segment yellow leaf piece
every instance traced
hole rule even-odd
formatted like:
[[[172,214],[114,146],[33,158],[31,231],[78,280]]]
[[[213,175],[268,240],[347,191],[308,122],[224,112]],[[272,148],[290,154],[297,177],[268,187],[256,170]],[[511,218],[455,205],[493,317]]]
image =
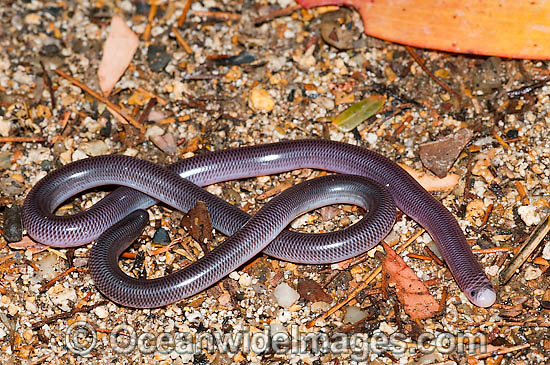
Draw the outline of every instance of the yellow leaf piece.
[[[353,105],[348,108],[335,118],[332,118],[332,122],[341,130],[345,132],[351,131],[363,122],[380,111],[385,103],[385,97],[380,95],[373,95]]]

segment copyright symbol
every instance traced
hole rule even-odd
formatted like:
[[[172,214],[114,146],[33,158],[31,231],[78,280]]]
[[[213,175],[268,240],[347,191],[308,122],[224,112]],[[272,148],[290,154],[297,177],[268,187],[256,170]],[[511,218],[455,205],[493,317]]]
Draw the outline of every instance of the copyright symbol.
[[[88,355],[95,347],[97,342],[97,334],[95,329],[88,323],[84,321],[77,321],[69,326],[66,333],[65,337],[65,341],[66,345],[70,351],[74,353],[79,355],[84,356]]]

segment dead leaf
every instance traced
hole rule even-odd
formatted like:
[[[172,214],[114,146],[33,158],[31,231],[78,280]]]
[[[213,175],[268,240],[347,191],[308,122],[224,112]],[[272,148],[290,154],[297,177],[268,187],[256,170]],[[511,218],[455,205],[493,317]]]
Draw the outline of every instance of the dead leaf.
[[[534,2],[512,0],[492,1],[464,0],[445,0],[427,1],[423,0],[379,1],[353,0],[297,0],[298,3],[307,8],[316,6],[339,5],[351,6],[358,10],[362,17],[365,33],[369,35],[390,41],[422,48],[428,48],[452,52],[509,57],[515,58],[546,59],[550,58],[550,27],[548,27],[548,15],[550,11],[550,3],[542,1]]]
[[[434,316],[439,311],[439,304],[429,292],[425,285],[416,275],[412,270],[392,248],[382,241],[386,254],[383,264],[384,271],[388,273],[391,281],[396,282],[396,292],[399,300],[402,304],[405,311],[411,318],[412,320],[429,318]]]
[[[425,189],[430,192],[435,191],[448,191],[454,188],[454,186],[459,182],[460,176],[456,174],[448,174],[443,178],[439,178],[431,174],[425,173],[421,171],[416,170],[404,164],[399,164],[399,166],[403,168],[408,173]]]
[[[332,297],[326,293],[320,285],[316,282],[310,279],[300,279],[298,283],[297,289],[300,296],[310,302],[325,302],[329,303],[332,302]]]
[[[207,242],[213,240],[212,226],[206,203],[198,200],[196,204],[189,212],[185,214],[181,221],[181,226],[191,233],[192,238],[200,244],[205,253],[209,251],[205,244]]]
[[[32,253],[35,253],[40,252],[46,250],[49,246],[33,241],[29,236],[23,236],[22,240],[21,240],[17,242],[13,242],[8,244],[9,247],[15,250],[27,249],[31,250]]]
[[[440,178],[445,177],[447,173],[454,163],[463,149],[473,137],[473,133],[468,129],[464,128],[451,135],[447,136],[435,141],[424,143],[419,146],[419,155],[424,166]]]
[[[104,45],[102,59],[98,71],[98,75],[100,87],[104,95],[109,95],[116,83],[129,65],[137,49],[139,42],[139,38],[126,24],[122,18],[118,16],[113,16],[111,23],[111,27],[106,41]]]

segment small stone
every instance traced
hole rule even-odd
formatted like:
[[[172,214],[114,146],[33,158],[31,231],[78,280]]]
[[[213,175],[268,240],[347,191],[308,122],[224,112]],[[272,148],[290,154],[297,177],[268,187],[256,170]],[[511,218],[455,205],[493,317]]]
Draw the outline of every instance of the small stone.
[[[10,132],[11,126],[12,125],[10,121],[2,120],[0,120],[0,136],[7,137],[8,137]]]
[[[159,228],[155,233],[153,237],[153,243],[166,244],[170,243],[171,241],[169,234],[164,228]]]
[[[10,152],[6,151],[2,151],[1,153],[0,151],[0,169],[10,169],[11,165],[11,161],[13,154]]]
[[[525,271],[525,279],[529,281],[529,280],[533,280],[537,279],[542,275],[542,271],[540,268],[536,267],[528,267]]]
[[[159,149],[168,154],[171,155],[175,154],[177,146],[175,138],[172,133],[167,133],[161,136],[151,136],[150,138],[151,140]]]
[[[63,285],[59,284],[50,288],[47,292],[49,297],[53,304],[59,306],[62,310],[67,311],[71,309],[69,306],[69,302],[75,302],[78,298],[76,292],[74,288],[65,288]]]
[[[273,99],[269,94],[267,90],[259,88],[255,88],[250,91],[249,98],[249,107],[256,112],[269,112],[273,110],[275,103]]]
[[[358,308],[354,306],[350,306],[346,308],[346,313],[344,317],[344,322],[349,323],[355,323],[367,317],[367,314],[362,311]]]
[[[251,285],[252,281],[252,280],[251,276],[246,273],[243,273],[240,277],[238,281],[240,286],[243,287],[248,287]]]
[[[94,312],[98,318],[103,319],[107,318],[109,315],[109,313],[106,307],[107,306],[99,306],[94,309]]]
[[[164,130],[158,126],[157,125],[153,125],[147,129],[145,136],[146,138],[150,138],[154,136],[160,136],[164,134]]]
[[[79,149],[78,149],[74,151],[71,156],[72,161],[75,161],[84,159],[88,157],[86,154],[86,153]]]
[[[301,296],[295,290],[285,283],[281,283],[274,289],[273,294],[277,302],[280,306],[284,308],[288,308],[298,300]]]
[[[37,13],[28,13],[24,18],[24,23],[30,25],[36,25],[40,24],[40,15]]]
[[[27,330],[23,332],[22,336],[26,343],[31,343],[32,339],[33,339],[33,335],[31,330]]]
[[[5,209],[3,216],[3,229],[4,238],[9,242],[16,242],[21,241],[22,237],[22,229],[21,212],[21,208],[17,205],[12,206],[12,207]]]
[[[518,209],[518,213],[526,225],[530,226],[539,224],[541,220],[541,216],[537,213],[536,207],[530,205],[528,206],[520,206]]]
[[[36,313],[38,310],[38,308],[35,303],[30,301],[26,301],[25,304],[25,309],[30,312],[32,313]]]
[[[158,72],[163,71],[171,59],[169,54],[166,51],[166,46],[156,45],[149,45],[147,52],[147,61],[149,64],[149,68],[154,72]]]
[[[460,153],[473,137],[473,131],[464,128],[451,135],[440,139],[436,141],[422,144],[419,147],[419,152],[423,165],[437,176],[441,178],[445,177],[447,173],[454,163]]]
[[[100,140],[96,141],[94,141],[82,144],[80,147],[87,155],[92,156],[98,156],[107,154],[110,150],[108,146],[104,141]]]

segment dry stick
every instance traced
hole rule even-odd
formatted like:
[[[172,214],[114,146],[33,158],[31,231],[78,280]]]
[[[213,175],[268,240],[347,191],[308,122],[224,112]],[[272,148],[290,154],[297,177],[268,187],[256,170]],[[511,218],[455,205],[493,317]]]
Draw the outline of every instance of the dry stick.
[[[341,308],[353,299],[364,289],[369,285],[371,281],[375,279],[382,269],[380,264],[359,287],[357,287],[345,300],[334,306],[322,315],[314,319],[307,324],[306,327],[309,328],[313,327],[318,319],[325,319]],[[397,255],[401,253],[421,235],[426,231],[424,229],[420,229],[406,242],[400,247],[396,251]]]
[[[262,16],[260,16],[254,19],[254,25],[259,25],[265,22],[276,18],[281,16],[285,16],[290,14],[302,8],[300,5],[293,5],[295,6],[291,6],[274,11]]]
[[[84,269],[77,268],[73,266],[72,266],[45,284],[39,288],[39,292],[42,293],[49,289],[49,288],[61,278],[69,274],[74,271],[82,272],[86,272],[88,270]]]
[[[180,27],[182,26],[187,14],[189,10],[193,0],[187,0],[187,1],[181,15],[180,16],[178,20],[177,26]]]
[[[40,59],[40,63],[43,73],[43,79],[48,89],[52,106],[52,109],[55,109],[56,105],[56,101],[54,93],[53,88],[52,82],[45,68],[44,63]]]
[[[497,350],[481,354],[475,355],[470,356],[469,358],[477,360],[479,360],[491,357],[497,355],[501,355],[521,350],[527,348],[531,347],[531,344],[524,344],[520,345],[514,346],[507,348],[500,348]]]
[[[138,120],[138,122],[140,125],[146,122],[146,120],[148,117],[152,109],[157,103],[157,99],[153,97],[154,98],[149,99],[149,100],[145,108],[140,116]]]
[[[60,319],[66,319],[71,317],[75,314],[83,312],[88,312],[100,306],[107,304],[108,303],[107,299],[99,302],[92,305],[73,308],[71,311],[67,312],[60,313],[31,324],[31,329],[35,330],[42,327],[43,325],[52,323]]]
[[[122,111],[119,107],[97,92],[91,89],[87,86],[78,80],[58,69],[56,69],[55,72],[62,77],[66,79],[80,88],[101,102],[105,104],[114,111],[125,118],[127,121],[142,132],[145,132],[145,128],[136,121],[132,116],[128,115],[124,115]]]
[[[500,273],[499,278],[500,285],[503,285],[507,283],[515,273],[527,259],[548,233],[550,230],[550,215],[548,215],[535,229],[531,234],[528,239],[519,252],[503,271]]]
[[[437,77],[428,69],[423,61],[416,53],[413,48],[409,46],[405,46],[405,47],[409,53],[413,58],[419,65],[428,75],[431,78],[444,89],[448,92],[454,95],[458,98],[460,104],[462,102],[462,98],[461,95],[452,89],[444,82]]]
[[[150,10],[148,16],[148,20],[146,26],[146,27],[142,36],[144,41],[149,41],[151,33],[152,23],[157,12],[158,5],[154,3],[150,6]]]
[[[185,40],[176,27],[174,27],[173,26],[172,31],[174,34],[179,45],[184,49],[186,53],[191,54],[189,55],[193,54],[193,51],[189,45]]]
[[[24,142],[29,142],[34,143],[43,142],[47,141],[47,137],[39,136],[30,136],[26,137],[0,137],[0,143]]]
[[[193,12],[193,16],[205,17],[222,20],[238,20],[241,18],[241,14],[228,12],[216,11],[206,11],[198,10]]]

